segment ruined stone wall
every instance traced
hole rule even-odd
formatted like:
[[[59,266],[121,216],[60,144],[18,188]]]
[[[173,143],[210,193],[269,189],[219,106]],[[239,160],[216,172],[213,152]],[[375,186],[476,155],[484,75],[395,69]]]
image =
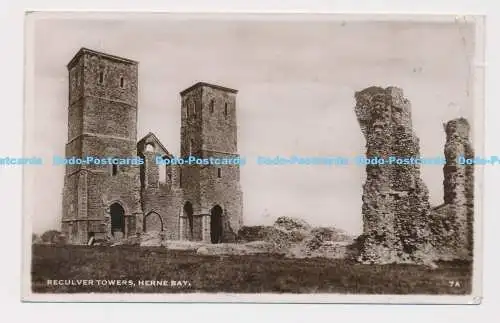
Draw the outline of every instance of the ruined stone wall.
[[[363,188],[363,204],[362,209],[364,230],[362,247],[359,260],[368,263],[424,263],[428,261],[430,232],[429,231],[429,210],[428,191],[426,185],[421,181],[419,165],[382,164],[384,165],[367,165],[366,170],[366,181]],[[377,157],[387,160],[392,156],[404,158],[419,157],[419,141],[412,129],[410,102],[404,97],[401,89],[391,87],[385,88],[371,87],[356,93],[356,104],[355,111],[362,131],[366,140],[366,157],[371,158]]]
[[[470,128],[468,121],[463,118],[458,118],[450,121],[445,125],[446,137],[446,143],[444,149],[446,163],[443,168],[444,178],[443,184],[444,190],[444,205],[435,208],[432,213],[433,217],[433,226],[434,244],[438,252],[440,258],[447,259],[469,259],[472,257],[473,243],[473,223],[474,201],[474,165],[460,163],[459,157],[463,157],[469,159],[475,158],[469,136]]]
[[[182,205],[183,197],[182,191],[178,188],[170,188],[165,185],[161,185],[157,187],[151,186],[142,190],[142,203],[145,216],[144,223],[144,227],[146,231],[161,231],[165,232],[165,238],[171,240],[177,240],[181,238],[179,234],[180,216],[182,211],[183,203]],[[147,217],[153,213],[160,215],[160,221],[155,221]]]
[[[205,217],[199,214],[193,214],[192,225],[193,229],[191,235],[191,229],[189,219],[184,213],[180,218],[180,240],[197,241],[203,241],[203,220]]]
[[[147,145],[138,144],[139,155],[143,158],[144,164],[140,166],[141,172],[141,202],[144,215],[143,226],[143,232],[150,232],[155,231],[164,233],[164,238],[170,240],[176,240],[180,239],[179,231],[180,219],[180,215],[182,211],[182,204],[183,196],[182,191],[179,187],[179,183],[177,179],[176,172],[177,166],[170,165],[161,168],[156,161],[157,156],[161,156],[166,153],[158,147],[148,150]],[[167,174],[162,181],[160,174],[161,171]],[[145,139],[145,143],[150,143],[146,137]]]
[[[179,232],[180,212],[182,212],[182,192],[178,189],[168,189],[163,185],[157,188],[150,188],[143,191],[142,196],[142,200],[145,217],[144,222],[144,228],[146,232],[155,231],[161,231],[165,232],[165,238],[171,240],[176,240],[180,239]],[[161,219],[154,219],[153,214],[157,214]]]

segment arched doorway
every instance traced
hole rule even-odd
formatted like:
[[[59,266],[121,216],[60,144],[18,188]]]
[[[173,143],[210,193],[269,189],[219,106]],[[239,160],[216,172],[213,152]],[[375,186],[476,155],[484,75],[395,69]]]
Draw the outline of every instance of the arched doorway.
[[[163,222],[161,216],[157,213],[153,211],[149,213],[144,217],[144,223],[143,228],[144,232],[150,232],[154,231],[159,232],[163,231]]]
[[[222,222],[222,216],[223,212],[222,208],[218,205],[217,205],[212,208],[211,213],[211,219],[210,230],[211,242],[214,243],[218,243],[222,242],[223,231]]]
[[[110,208],[111,220],[111,232],[113,236],[117,236],[119,233],[122,237],[123,236],[125,232],[125,213],[123,207],[118,203],[113,203]]]
[[[186,202],[183,209],[184,211],[184,216],[187,218],[188,222],[188,232],[187,237],[188,235],[188,240],[193,240],[194,235],[193,232],[193,207],[191,203],[190,202]]]

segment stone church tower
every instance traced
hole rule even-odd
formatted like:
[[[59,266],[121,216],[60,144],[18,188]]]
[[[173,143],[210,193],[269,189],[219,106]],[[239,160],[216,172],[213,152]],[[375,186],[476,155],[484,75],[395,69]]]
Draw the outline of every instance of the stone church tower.
[[[242,224],[242,193],[240,185],[240,165],[211,165],[185,165],[181,167],[180,185],[184,192],[184,204],[180,222],[181,234],[180,239],[201,240],[214,243],[231,241]],[[237,91],[232,89],[206,83],[197,83],[180,93],[181,97],[181,157],[193,156],[203,158],[234,158],[239,157],[237,147],[236,98]]]
[[[137,123],[138,63],[130,60],[82,48],[74,57],[67,66],[69,73],[68,140],[66,146],[66,157],[85,158],[90,155],[99,158],[113,157],[118,158],[130,158],[137,155]],[[97,238],[120,238],[142,230],[142,212],[140,202],[139,165],[88,164],[66,165],[63,201],[62,231],[66,233],[71,243],[86,243],[93,235]]]

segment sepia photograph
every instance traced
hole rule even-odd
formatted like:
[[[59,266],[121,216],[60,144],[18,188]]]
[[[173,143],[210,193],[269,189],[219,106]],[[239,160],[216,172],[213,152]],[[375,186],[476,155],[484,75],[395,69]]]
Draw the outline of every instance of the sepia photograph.
[[[271,302],[304,303],[480,303],[482,259],[482,166],[500,164],[500,157],[484,155],[483,95],[484,23],[482,16],[338,14],[235,14],[51,12],[35,12],[25,14],[25,93],[23,158],[4,159],[1,163],[23,165],[23,301]]]

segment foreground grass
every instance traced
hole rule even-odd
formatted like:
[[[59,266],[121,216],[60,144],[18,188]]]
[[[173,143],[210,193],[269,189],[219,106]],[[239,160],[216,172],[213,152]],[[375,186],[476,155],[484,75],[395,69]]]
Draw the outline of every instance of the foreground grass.
[[[471,290],[471,264],[466,262],[440,263],[438,270],[412,265],[364,265],[349,261],[318,258],[310,259],[287,259],[277,255],[239,256],[199,256],[193,252],[168,250],[160,247],[132,247],[124,246],[116,247],[56,246],[34,245],[33,249],[32,268],[32,288],[35,293],[80,293],[95,292],[108,293],[112,292],[135,293],[217,292],[240,293],[345,293],[368,294],[469,294]],[[126,280],[135,284],[124,286],[74,286],[48,286],[47,280]],[[143,286],[138,283],[146,280],[187,281],[192,286]]]

